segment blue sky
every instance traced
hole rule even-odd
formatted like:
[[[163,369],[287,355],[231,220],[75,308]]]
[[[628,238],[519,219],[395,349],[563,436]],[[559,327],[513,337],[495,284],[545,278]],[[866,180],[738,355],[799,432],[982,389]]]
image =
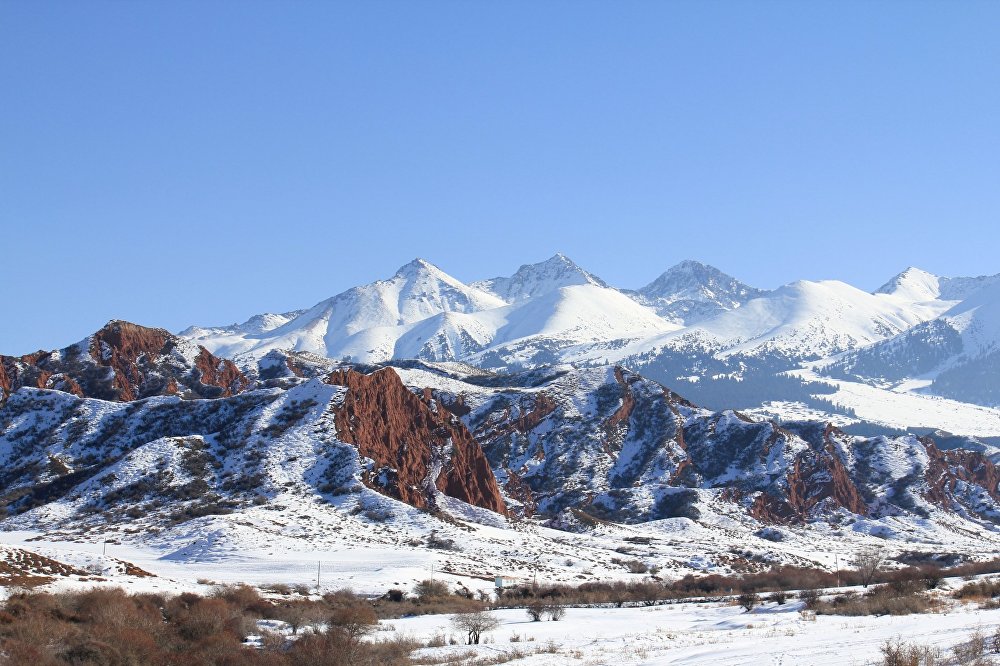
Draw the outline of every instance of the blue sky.
[[[1000,203],[1000,2],[500,2],[46,2],[0,0],[0,243],[3,258],[0,354],[68,345],[115,317],[170,328],[240,321],[255,313],[306,307],[353,285],[387,276],[418,255],[465,281],[498,275],[561,251],[614,285],[637,288],[685,257],[709,262],[756,286],[771,287],[796,279],[838,278],[871,290],[911,263],[946,276],[996,273]]]

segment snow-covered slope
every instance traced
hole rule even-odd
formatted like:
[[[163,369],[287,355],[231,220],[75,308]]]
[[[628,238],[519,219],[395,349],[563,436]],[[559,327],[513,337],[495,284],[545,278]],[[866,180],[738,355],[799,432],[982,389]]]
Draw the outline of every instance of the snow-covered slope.
[[[914,389],[926,389],[935,394],[990,406],[1000,405],[1000,391],[997,387],[1000,368],[1000,282],[977,287],[972,294],[939,317],[914,327],[892,338],[856,351],[821,367],[823,373],[833,377],[866,381],[887,382],[894,387],[905,383]]]
[[[486,561],[498,569],[527,572],[534,566],[568,581],[585,568],[593,576],[615,576],[608,555],[633,538],[658,565],[677,573],[734,566],[733,547],[754,549],[754,561],[803,564],[823,559],[822,548],[848,548],[876,536],[898,549],[978,554],[985,544],[1000,543],[1000,471],[977,452],[941,451],[932,442],[911,436],[861,438],[809,423],[778,425],[732,412],[702,410],[654,382],[619,368],[556,368],[516,374],[465,372],[458,365],[409,363],[406,368],[378,370],[367,375],[346,369],[312,380],[287,374],[267,388],[215,400],[182,400],[167,395],[123,404],[80,398],[56,391],[21,388],[0,407],[0,498],[8,513],[0,528],[45,531],[49,539],[114,538],[161,549],[167,561],[199,561],[237,558],[249,551],[383,549],[387,556],[415,559],[448,541],[447,570],[454,575],[475,575]],[[512,526],[506,512],[526,516]],[[558,529],[584,532],[571,539]],[[581,566],[562,565],[569,556]]]
[[[941,277],[915,267],[909,267],[878,289],[876,293],[894,295],[915,302],[922,302],[935,300],[948,301],[962,301],[980,290],[1000,283],[1000,275],[969,277]]]
[[[334,358],[349,357],[358,360],[382,360],[394,357],[396,342],[414,325],[444,313],[467,313],[505,306],[505,302],[495,296],[464,284],[422,259],[417,259],[401,268],[389,279],[354,288],[321,302],[278,327],[258,332],[233,329],[228,330],[191,328],[184,333],[223,356],[249,355],[258,359],[274,348],[311,352]]]
[[[659,315],[672,321],[689,324],[741,306],[750,300],[765,295],[765,291],[747,285],[711,266],[695,261],[687,260],[673,266],[648,285],[629,294],[639,302],[653,307]]]

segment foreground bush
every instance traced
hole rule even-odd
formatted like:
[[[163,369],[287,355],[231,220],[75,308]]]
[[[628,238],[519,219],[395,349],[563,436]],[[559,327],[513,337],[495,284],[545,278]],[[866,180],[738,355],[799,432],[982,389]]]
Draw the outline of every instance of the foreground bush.
[[[347,592],[328,594],[323,600],[277,603],[263,598],[249,586],[221,587],[208,597],[187,593],[171,597],[152,594],[130,595],[119,589],[98,588],[79,593],[20,593],[12,595],[0,610],[0,664],[46,666],[98,664],[104,666],[162,666],[183,664],[187,666],[330,666],[367,665],[402,666],[410,663],[409,654],[417,646],[408,641],[362,641],[378,620],[370,602]],[[297,630],[309,625],[310,630],[293,642],[276,635],[265,639],[263,649],[245,644],[244,639],[255,631],[258,618],[298,618]]]

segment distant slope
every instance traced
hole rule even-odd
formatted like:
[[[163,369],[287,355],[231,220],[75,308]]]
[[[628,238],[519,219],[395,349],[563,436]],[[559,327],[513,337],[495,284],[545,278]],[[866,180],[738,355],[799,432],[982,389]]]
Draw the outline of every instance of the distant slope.
[[[898,383],[915,378],[922,378],[931,393],[988,406],[1000,405],[1000,310],[1000,282],[978,287],[972,294],[939,317],[916,326],[888,340],[860,349],[821,367],[821,372],[829,376],[848,379]]]

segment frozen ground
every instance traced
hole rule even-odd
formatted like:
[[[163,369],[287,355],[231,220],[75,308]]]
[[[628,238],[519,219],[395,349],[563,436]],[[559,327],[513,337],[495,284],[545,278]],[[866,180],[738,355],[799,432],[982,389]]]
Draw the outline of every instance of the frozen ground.
[[[458,645],[423,649],[416,654],[436,664],[470,651],[481,657],[517,651],[527,656],[512,663],[534,666],[565,664],[613,665],[710,664],[714,666],[764,664],[786,666],[861,665],[874,662],[882,645],[889,639],[937,646],[944,652],[964,641],[977,629],[991,637],[1000,622],[1000,610],[978,610],[971,606],[957,606],[944,613],[903,616],[869,617],[818,616],[814,621],[805,620],[799,612],[801,601],[777,606],[771,602],[748,614],[736,605],[683,603],[641,608],[608,609],[570,608],[560,622],[531,622],[522,610],[496,611],[503,625],[489,635],[490,643],[477,646]],[[396,633],[427,641],[439,636],[459,638],[450,627],[450,616],[423,616],[382,623]]]
[[[417,654],[425,664],[443,664],[458,657],[518,657],[510,663],[538,666],[561,664],[619,665],[700,664],[860,665],[873,662],[886,640],[897,639],[935,646],[945,651],[964,641],[977,629],[992,637],[1000,624],[1000,610],[984,610],[945,599],[942,612],[896,617],[859,617],[817,616],[813,621],[801,615],[801,602],[766,603],[749,613],[728,601],[675,603],[637,608],[568,608],[562,621],[531,622],[523,609],[494,611],[502,623],[480,646],[448,645],[463,639],[451,627],[451,615],[434,615],[383,621],[375,638],[403,636],[442,647],[423,647]],[[55,591],[95,585],[118,585],[132,592],[209,592],[215,583],[230,582],[304,584],[315,590],[317,560],[322,562],[321,587],[324,591],[349,587],[360,593],[377,594],[392,586],[410,590],[413,581],[435,576],[452,584],[488,588],[491,582],[442,572],[450,556],[389,547],[345,547],[330,550],[292,552],[273,542],[271,550],[235,551],[190,548],[165,551],[146,546],[116,544],[94,544],[44,541],[31,532],[3,533],[0,555],[22,549],[71,565],[89,575],[64,576],[45,588]],[[155,575],[148,577],[127,574],[123,562],[131,563]],[[961,586],[961,580],[948,579],[947,586]]]

